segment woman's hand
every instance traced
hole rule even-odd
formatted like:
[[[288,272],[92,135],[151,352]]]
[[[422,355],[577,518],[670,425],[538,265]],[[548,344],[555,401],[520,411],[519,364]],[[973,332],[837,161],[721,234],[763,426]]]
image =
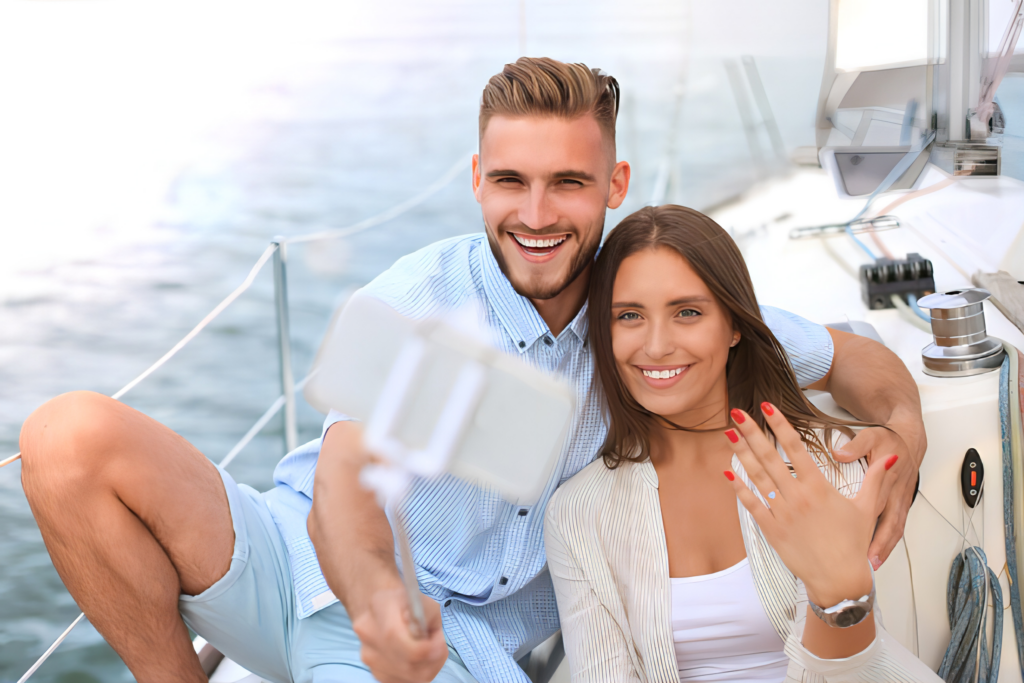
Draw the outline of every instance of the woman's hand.
[[[738,428],[726,432],[748,476],[769,506],[761,502],[747,486],[728,470],[725,474],[733,483],[737,496],[759,525],[766,538],[789,569],[804,582],[809,600],[825,609],[847,599],[857,599],[870,592],[872,581],[867,555],[874,528],[884,502],[880,494],[887,470],[895,463],[896,456],[877,460],[867,470],[859,492],[854,498],[846,498],[828,481],[806,449],[800,436],[774,406],[764,402],[762,410],[779,443],[788,456],[796,474],[795,479],[773,443],[743,411],[734,410],[730,413]]]

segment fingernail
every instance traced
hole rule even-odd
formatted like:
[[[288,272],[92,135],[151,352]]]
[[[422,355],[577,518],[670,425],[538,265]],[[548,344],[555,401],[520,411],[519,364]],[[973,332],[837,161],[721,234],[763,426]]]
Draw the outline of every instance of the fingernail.
[[[735,476],[732,472],[727,470],[723,472],[724,475],[730,482],[735,480]]]
[[[761,407],[762,411],[768,416],[774,415],[774,409],[769,402],[762,402]]]
[[[729,412],[732,418],[737,424],[742,424],[746,419],[742,411],[738,409],[733,409]]]
[[[735,444],[738,443],[739,438],[737,434],[733,429],[725,430],[725,434],[731,443]]]
[[[885,465],[885,469],[888,470],[897,462],[899,455],[892,455],[886,460]]]
[[[874,570],[878,570],[882,563],[879,557],[877,555],[870,558],[870,562]]]

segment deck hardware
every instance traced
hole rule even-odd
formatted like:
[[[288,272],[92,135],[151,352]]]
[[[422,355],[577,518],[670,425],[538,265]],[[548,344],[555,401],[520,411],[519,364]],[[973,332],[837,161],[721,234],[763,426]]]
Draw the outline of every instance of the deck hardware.
[[[978,288],[969,288],[930,295],[917,302],[921,308],[930,309],[932,331],[935,341],[923,349],[922,356],[925,374],[939,377],[957,377],[981,374],[998,369],[1002,363],[1005,353],[1001,342],[987,335],[983,307],[983,302],[990,297],[990,291]]]
[[[859,273],[862,299],[866,307],[873,310],[895,308],[892,298],[894,294],[904,299],[909,295],[913,295],[918,300],[935,292],[935,286],[932,262],[916,253],[908,253],[905,259],[877,258],[874,264],[860,266]]]
[[[963,462],[960,475],[962,495],[968,507],[973,508],[977,505],[983,491],[984,473],[984,466],[980,456],[975,448],[969,448],[966,453]]]
[[[284,237],[275,237],[270,243],[276,247],[273,256],[273,264],[276,320],[277,319],[279,362],[282,391],[285,398],[284,413],[284,431],[286,452],[290,452],[298,446],[296,414],[295,386],[291,359],[289,314],[286,266],[287,262],[286,241]]]

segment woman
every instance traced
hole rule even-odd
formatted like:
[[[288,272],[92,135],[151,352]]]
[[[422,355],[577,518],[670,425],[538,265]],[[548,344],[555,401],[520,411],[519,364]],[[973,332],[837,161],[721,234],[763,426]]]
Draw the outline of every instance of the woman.
[[[882,500],[879,495],[896,455],[871,465],[835,463],[828,452],[848,437],[850,424],[824,416],[805,399],[780,345],[763,322],[746,266],[733,240],[708,217],[680,206],[648,207],[626,218],[610,235],[595,264],[589,300],[590,332],[596,365],[609,407],[609,433],[600,458],[563,485],[548,506],[545,541],[573,681],[940,681],[934,673],[885,633],[875,616],[873,578],[866,554]]]

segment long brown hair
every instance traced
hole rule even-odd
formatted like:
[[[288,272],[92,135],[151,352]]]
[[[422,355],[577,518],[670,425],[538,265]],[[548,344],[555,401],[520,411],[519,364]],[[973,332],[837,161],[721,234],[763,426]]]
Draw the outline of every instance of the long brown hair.
[[[679,253],[705,283],[742,337],[729,351],[726,367],[729,407],[745,410],[763,430],[767,427],[759,405],[766,400],[776,406],[809,445],[811,452],[823,462],[832,460],[829,449],[835,429],[850,435],[849,427],[866,424],[835,419],[820,412],[804,397],[783,347],[764,322],[744,259],[731,237],[712,219],[694,210],[676,205],[643,208],[624,219],[609,235],[595,263],[589,290],[589,329],[596,370],[608,402],[609,432],[601,453],[607,466],[613,469],[624,461],[641,462],[649,458],[650,430],[655,425],[688,431],[711,431],[684,428],[646,410],[631,395],[619,373],[613,353],[611,335],[612,291],[621,262],[627,257],[644,249],[667,248]],[[824,441],[814,431],[824,428]]]

